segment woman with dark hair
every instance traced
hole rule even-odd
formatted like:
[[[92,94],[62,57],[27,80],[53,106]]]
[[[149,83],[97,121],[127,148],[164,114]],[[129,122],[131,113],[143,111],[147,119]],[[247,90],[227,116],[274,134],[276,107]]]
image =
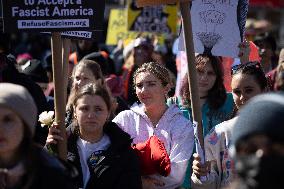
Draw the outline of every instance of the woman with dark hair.
[[[200,54],[196,56],[196,65],[200,100],[200,104],[202,112],[202,118],[203,130],[204,136],[216,125],[230,118],[231,113],[233,109],[233,99],[231,94],[226,92],[223,82],[223,69],[221,61],[219,57]],[[168,99],[168,104],[174,103],[178,105],[183,112],[185,117],[192,120],[191,111],[190,98],[190,94],[188,81],[188,77],[186,74],[182,82],[181,93],[181,97],[176,97]]]
[[[73,189],[71,179],[68,177],[67,170],[57,159],[51,156],[41,148],[36,146],[33,141],[33,137],[35,133],[35,126],[37,119],[37,109],[34,101],[28,91],[23,86],[7,83],[1,83],[0,86],[0,163],[0,188],[3,189],[17,188],[28,189],[68,188]]]
[[[202,120],[203,132],[204,136],[216,125],[224,121],[229,119],[232,113],[233,109],[233,99],[231,93],[227,93],[224,85],[223,74],[223,69],[221,61],[219,57],[208,55],[198,54],[195,59],[196,63],[198,86],[200,99],[200,103],[202,114]],[[191,109],[190,95],[188,79],[187,73],[183,79],[183,80],[180,92],[181,96],[169,98],[167,102],[169,104],[177,104],[183,113],[184,117],[188,119],[192,120]],[[189,178],[191,174],[191,160],[190,162],[187,171],[185,179],[183,185],[184,188],[190,188]]]
[[[75,95],[72,104],[74,111],[73,115],[74,119],[73,124],[67,128],[68,138],[68,147],[67,145],[68,155],[67,160],[79,170],[79,177],[76,179],[75,184],[77,188],[88,188],[123,189],[141,189],[141,179],[138,159],[131,146],[132,140],[130,136],[119,128],[115,123],[108,121],[110,116],[112,103],[110,94],[108,90],[105,86],[98,84],[93,84],[89,83],[81,88]],[[56,144],[58,140],[62,140],[62,138],[56,124],[55,124],[50,128],[47,140],[47,145]]]
[[[223,187],[228,185],[235,179],[236,175],[234,163],[233,159],[229,155],[229,147],[231,140],[233,126],[239,117],[237,116],[232,119],[223,122],[215,126],[205,138],[204,142],[205,148],[205,156],[207,161],[205,165],[201,164],[200,157],[196,154],[194,154],[193,169],[193,173],[191,178],[193,183],[193,188],[207,188],[214,189]],[[236,109],[238,111],[253,97],[267,90],[267,80],[261,66],[259,62],[250,62],[242,64],[232,67],[232,80],[231,82],[232,92]],[[199,176],[207,176],[207,180],[201,180]]]

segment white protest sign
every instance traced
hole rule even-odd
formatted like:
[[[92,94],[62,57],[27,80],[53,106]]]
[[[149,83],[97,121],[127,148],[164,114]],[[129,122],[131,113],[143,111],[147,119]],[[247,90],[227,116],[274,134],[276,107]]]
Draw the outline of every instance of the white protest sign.
[[[3,0],[3,7],[6,7],[3,9],[4,25],[4,31],[9,32],[18,30],[33,31],[47,31],[51,32],[56,31],[77,31],[102,30],[103,28],[102,22],[103,24],[105,1],[96,1],[96,4],[92,1],[86,0],[12,0]]]
[[[193,36],[195,51],[197,53],[202,53],[211,54],[216,56],[237,57],[239,52],[238,46],[243,40],[246,17],[248,9],[248,0],[197,0],[192,2],[191,12]],[[180,41],[180,50],[184,50],[183,43],[183,36],[181,36]]]
[[[61,35],[61,37],[71,39],[76,39],[81,40],[79,39],[86,40],[98,40],[102,37],[103,31],[99,31],[101,30],[97,31],[65,31],[60,33]],[[40,33],[47,34],[51,35],[51,32],[42,32]]]

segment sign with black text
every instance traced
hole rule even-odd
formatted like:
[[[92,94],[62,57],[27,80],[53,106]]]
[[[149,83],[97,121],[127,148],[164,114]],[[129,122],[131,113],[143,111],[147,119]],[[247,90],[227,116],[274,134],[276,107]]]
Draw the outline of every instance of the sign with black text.
[[[73,39],[78,39],[91,40],[95,40],[97,41],[102,37],[103,31],[66,31],[61,33],[62,37]]]
[[[245,26],[249,1],[247,0],[225,0],[221,1],[217,0],[216,1],[208,0],[202,0],[198,1],[192,1],[192,4],[190,12],[191,14],[193,38],[194,41],[195,53],[211,54],[215,56],[220,56],[236,58],[238,57],[239,50],[238,45],[244,40]],[[183,32],[180,38],[180,51],[185,49],[183,41]]]
[[[102,30],[103,28],[104,11],[105,5],[105,1],[77,0],[8,0],[3,0],[3,7],[6,7],[3,9],[4,25],[4,31],[6,32],[18,30],[22,30],[29,31],[33,30],[40,31],[50,31],[48,32],[57,31],[79,31]]]
[[[70,39],[85,40],[90,40],[99,41],[99,40],[102,36],[103,35],[103,31],[99,31],[95,30],[97,31],[65,31],[60,33],[61,35],[61,37]],[[40,32],[43,34],[51,35],[51,32]]]
[[[176,32],[177,18],[177,6],[175,5],[165,5],[147,6],[142,8],[138,8],[136,4],[136,0],[129,0],[128,3],[128,16],[127,14],[128,22],[128,30],[132,31],[141,32],[163,33],[164,34],[175,34]]]

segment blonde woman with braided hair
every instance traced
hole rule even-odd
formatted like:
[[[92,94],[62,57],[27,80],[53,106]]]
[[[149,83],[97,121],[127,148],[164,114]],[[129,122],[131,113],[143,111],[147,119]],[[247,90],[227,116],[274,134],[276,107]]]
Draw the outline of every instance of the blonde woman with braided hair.
[[[162,141],[169,156],[171,164],[171,171],[169,176],[165,177],[158,174],[147,175],[142,177],[143,188],[152,189],[160,188],[167,189],[172,189],[176,188],[182,184],[185,174],[188,161],[192,154],[194,141],[192,123],[182,116],[183,115],[176,105],[167,106],[166,101],[166,97],[170,87],[170,77],[167,69],[158,63],[151,62],[145,63],[134,73],[133,81],[136,94],[141,103],[133,105],[130,110],[123,111],[116,116],[113,121],[126,132],[131,135],[135,144],[146,142],[153,134]]]

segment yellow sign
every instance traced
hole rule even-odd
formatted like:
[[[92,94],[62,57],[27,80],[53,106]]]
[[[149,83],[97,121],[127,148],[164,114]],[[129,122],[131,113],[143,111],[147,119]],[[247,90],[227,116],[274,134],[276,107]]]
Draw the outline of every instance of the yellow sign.
[[[146,32],[157,33],[174,34],[176,33],[177,15],[177,6],[175,5],[165,5],[151,6],[147,6],[143,8],[137,8],[136,1],[137,0],[129,0],[128,3],[128,29],[131,31]]]
[[[109,22],[108,27],[106,44],[109,45],[117,45],[117,43],[120,39],[124,40],[130,38],[135,38],[137,34],[136,32],[128,32],[127,29],[127,11],[124,9],[112,9],[110,13]]]
[[[108,28],[107,35],[106,44],[109,45],[117,45],[117,44],[120,39],[127,43],[128,40],[128,42],[137,37],[141,32],[128,31],[127,28],[127,9],[112,9],[110,13]],[[164,41],[164,37],[161,35],[157,35],[159,39],[159,42],[163,42]],[[143,35],[148,34],[147,32],[143,32]]]

